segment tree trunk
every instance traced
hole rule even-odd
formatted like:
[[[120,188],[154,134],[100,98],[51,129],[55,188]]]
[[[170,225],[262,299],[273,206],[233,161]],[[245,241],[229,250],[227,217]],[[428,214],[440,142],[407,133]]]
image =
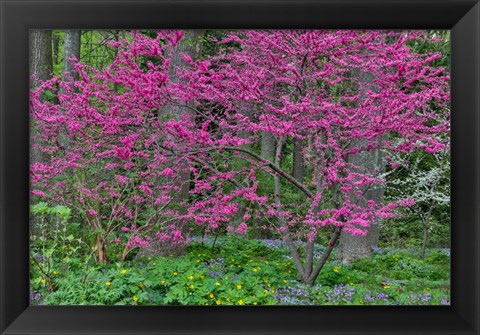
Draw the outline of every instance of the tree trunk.
[[[78,73],[75,73],[71,58],[75,58],[76,60],[80,60],[81,33],[80,30],[65,30],[64,45],[64,52],[63,75],[63,81],[67,82],[71,82],[70,88],[73,92],[74,86],[74,81],[78,80]]]
[[[30,75],[36,75],[36,80],[32,83],[33,87],[38,86],[38,81],[42,81],[50,79],[52,74],[53,63],[52,58],[52,30],[30,30]]]
[[[262,133],[261,142],[261,157],[268,160],[272,162],[274,161],[276,141],[274,136],[273,135],[269,133],[264,132]]]
[[[303,152],[305,145],[304,141],[299,139],[295,139],[294,144],[293,157],[292,176],[300,182],[303,183],[305,175],[305,162]]]
[[[342,232],[340,237],[339,250],[339,254],[340,258],[343,263],[349,263],[354,260],[360,258],[371,257],[372,247],[378,244],[380,228],[378,222],[374,222],[368,229],[367,235],[363,236],[354,236],[348,233]],[[380,151],[378,149],[370,150],[366,150],[365,147],[368,143],[364,140],[358,139],[350,144],[351,148],[357,148],[357,154],[350,154],[347,159],[352,164],[358,167],[360,173],[370,174],[376,176],[385,170],[385,163]],[[371,187],[363,189],[364,197],[358,197],[352,192],[349,199],[361,206],[367,207],[367,200],[372,200],[376,203],[383,203],[384,189],[384,185],[374,185]],[[362,72],[357,74],[358,78],[358,90],[360,94],[361,100],[366,99],[366,93],[368,88],[372,89],[373,75],[368,72]],[[380,138],[376,140],[380,142],[384,140]]]
[[[181,39],[177,44],[172,52],[169,70],[169,75],[170,79],[173,83],[177,83],[181,80],[177,70],[188,65],[183,59],[182,55],[189,55],[193,60],[198,59],[201,55],[201,42],[200,38],[204,32],[203,30],[185,30]],[[186,253],[186,246],[182,244],[172,245],[168,243],[159,242],[156,236],[151,234],[152,242],[149,248],[141,249],[136,257],[149,257],[157,255],[180,255]],[[174,196],[173,202],[179,204],[188,201],[190,188],[191,173],[188,169],[188,163],[180,161],[176,165],[179,190]],[[195,113],[189,107],[171,105],[165,108],[164,112],[175,118],[187,118],[185,117],[195,118]],[[185,206],[180,206],[180,215],[186,214],[186,210]],[[178,221],[178,226],[182,230],[183,223]]]
[[[420,258],[423,260],[425,256],[425,253],[429,235],[428,231],[429,227],[429,222],[432,215],[432,212],[437,202],[433,199],[426,214],[422,219],[423,229],[423,238],[421,250],[420,254]]]
[[[31,87],[34,88],[38,87],[39,82],[47,80],[51,78],[53,65],[52,54],[52,30],[30,30],[30,60],[29,64],[30,74],[35,76],[35,80],[31,81]],[[31,144],[30,160],[31,164],[44,161],[44,156],[41,151],[37,149],[38,139],[37,131],[33,123],[31,126]]]
[[[428,239],[428,225],[427,220],[423,220],[423,238],[421,250],[420,255],[420,259],[422,259],[423,260],[425,256],[426,247]]]
[[[354,236],[348,233],[341,232],[338,255],[343,263],[349,263],[355,259],[371,257],[372,247],[378,244],[380,231],[379,222],[374,222],[368,229],[367,235],[363,236]],[[384,161],[378,149],[372,151],[362,152],[349,156],[349,162],[369,171],[384,171]],[[363,197],[356,198],[355,195],[351,194],[351,201],[355,202],[360,206],[367,207],[367,200],[372,200],[376,203],[382,203],[384,196],[384,185],[375,185],[368,189],[365,187]]]
[[[95,252],[97,264],[106,264],[108,263],[107,250],[106,244],[104,239],[101,235],[97,235],[95,238],[95,245],[96,249]]]
[[[203,30],[186,30],[182,38],[176,46],[172,56],[169,71],[169,75],[173,83],[180,81],[177,69],[187,66],[187,63],[183,60],[182,55],[188,55],[195,60],[201,55],[201,45],[200,38],[203,34]],[[179,162],[182,165],[178,166],[180,185],[180,189],[176,196],[177,203],[187,200],[189,196],[190,184],[190,172],[185,170],[188,166]],[[192,118],[196,116],[193,111],[187,107],[175,106],[170,106],[170,113],[176,117],[187,116]]]
[[[322,254],[320,258],[313,269],[309,277],[301,281],[309,286],[313,286],[320,273],[322,269],[329,257],[334,248],[339,237],[340,237],[342,228],[336,227],[332,235],[328,244]]]
[[[73,58],[80,61],[81,34],[80,30],[64,30],[64,53],[62,73],[62,81],[67,84],[68,82],[68,89],[62,88],[60,93],[66,94],[68,90],[71,97],[75,91],[75,81],[77,81],[79,76],[74,70],[73,62],[74,63]],[[65,126],[63,130],[59,134],[59,142],[66,148],[68,148],[70,142],[68,136],[69,132],[67,127]]]
[[[271,134],[266,132],[261,132],[260,149],[260,156],[265,159],[271,162],[274,162],[276,158],[275,156],[276,146],[276,141],[275,137]],[[260,232],[261,237],[267,239],[271,237],[271,234],[269,230],[262,230],[258,232]],[[263,219],[259,218],[257,222],[256,226],[261,227],[267,224]],[[265,178],[268,178],[267,174],[263,171],[260,171],[259,174]]]

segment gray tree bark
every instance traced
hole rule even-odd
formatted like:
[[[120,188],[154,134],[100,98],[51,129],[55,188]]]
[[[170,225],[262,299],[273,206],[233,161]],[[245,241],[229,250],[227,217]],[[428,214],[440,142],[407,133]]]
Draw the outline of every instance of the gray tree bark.
[[[268,160],[272,162],[274,161],[274,159],[276,148],[276,141],[273,135],[269,133],[264,132],[262,133],[261,142],[261,157]]]
[[[304,141],[299,139],[295,139],[294,144],[293,157],[292,176],[299,181],[303,183],[305,175],[305,161],[304,157],[303,152],[305,145]]]
[[[379,240],[380,227],[378,222],[374,222],[368,229],[368,233],[364,236],[354,236],[343,231],[340,236],[340,242],[337,254],[343,263],[349,263],[355,259],[371,257],[372,247],[377,245]],[[360,139],[356,139],[349,146],[357,149],[357,153],[348,156],[348,161],[359,168],[361,174],[369,172],[375,176],[384,171],[385,167],[385,163],[380,151],[377,149],[368,151],[358,149],[367,145],[366,140]],[[367,201],[372,200],[378,203],[383,203],[384,193],[384,185],[375,185],[371,187],[362,189],[363,196],[358,197],[354,194],[350,195],[352,201],[363,207],[367,207]],[[372,74],[363,72],[358,74],[359,78],[358,83],[358,89],[361,95],[361,99],[366,98],[366,88],[371,86],[373,79]],[[381,138],[376,141],[382,141]]]
[[[176,69],[187,66],[187,63],[183,60],[182,55],[188,55],[195,60],[201,55],[201,45],[200,38],[203,34],[203,30],[186,30],[182,38],[176,46],[172,56],[169,71],[169,75],[172,82],[178,82],[180,79]],[[190,171],[183,171],[181,165],[178,170],[181,184],[180,189],[176,197],[176,202],[181,202],[188,199],[190,186]],[[193,111],[187,107],[177,106],[170,106],[170,111],[168,112],[177,117],[181,115],[187,115],[193,118],[195,115]]]
[[[78,73],[75,73],[71,58],[75,58],[76,60],[80,60],[81,38],[81,30],[65,30],[64,41],[64,52],[63,75],[63,80],[66,82],[71,82],[71,88],[73,91],[74,85],[74,81],[78,80]]]
[[[201,43],[200,38],[204,32],[203,30],[185,30],[182,38],[175,47],[171,59],[169,70],[169,77],[172,82],[177,83],[180,81],[178,70],[180,68],[186,67],[188,64],[183,60],[182,55],[188,55],[194,60],[201,56]],[[152,243],[150,248],[143,249],[139,252],[138,257],[150,257],[156,255],[180,255],[186,252],[185,246],[181,245],[177,245],[173,246],[168,243],[157,241],[156,237],[152,234],[152,239],[157,242]],[[178,161],[176,167],[178,170],[177,176],[179,184],[179,191],[174,197],[173,202],[178,204],[188,200],[189,196],[191,173],[187,170],[188,166],[185,162]],[[165,108],[164,112],[176,118],[183,117],[195,118],[195,112],[190,108],[183,106],[172,105]],[[180,214],[187,209],[180,207]],[[182,227],[181,222],[178,227]]]
[[[51,78],[53,65],[52,54],[52,30],[30,30],[30,75],[36,75],[37,80],[32,83],[33,87],[36,87],[38,85],[38,81],[42,81],[47,80]]]
[[[379,222],[374,222],[368,229],[368,233],[364,236],[354,236],[348,233],[341,232],[338,254],[343,263],[349,263],[354,260],[360,258],[371,257],[372,247],[378,245],[380,230]],[[384,160],[379,150],[374,150],[369,152],[362,152],[349,156],[349,162],[369,171],[384,171]],[[350,199],[359,205],[366,208],[368,200],[372,200],[378,203],[382,203],[384,196],[384,185],[375,185],[371,187],[363,189],[364,197],[356,197],[352,194]],[[359,141],[358,145],[364,141]]]

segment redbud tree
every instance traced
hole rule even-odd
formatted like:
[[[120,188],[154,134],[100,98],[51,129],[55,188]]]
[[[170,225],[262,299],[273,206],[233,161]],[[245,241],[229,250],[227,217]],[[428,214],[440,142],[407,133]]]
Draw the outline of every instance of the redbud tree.
[[[359,202],[367,189],[387,182],[376,171],[355,165],[347,157],[363,152],[381,150],[398,154],[421,150],[431,153],[448,150],[448,137],[438,135],[449,131],[449,108],[448,74],[433,65],[440,53],[414,54],[409,46],[410,42],[426,37],[420,32],[344,31],[243,31],[230,34],[220,41],[210,40],[221,45],[219,54],[199,60],[183,55],[184,66],[175,70],[179,78],[171,79],[171,58],[182,36],[182,31],[159,31],[154,38],[135,32],[111,45],[119,50],[111,66],[98,70],[77,62],[74,70],[80,75],[74,91],[58,78],[45,82],[32,93],[31,108],[33,121],[42,137],[36,150],[43,151],[48,159],[32,165],[32,194],[67,205],[79,213],[94,234],[98,261],[107,262],[107,247],[111,244],[123,245],[122,260],[131,250],[149,246],[157,240],[183,244],[191,229],[198,227],[209,233],[223,228],[233,234],[246,234],[251,227],[259,222],[265,222],[287,242],[301,281],[312,285],[335,246],[341,231],[356,235],[365,234],[372,222],[394,216],[398,207],[413,204],[409,198],[390,203]],[[284,157],[286,142],[299,139],[306,143],[303,153],[310,172],[304,181],[297,180],[286,171]],[[273,161],[262,157],[255,146],[264,133],[275,137],[276,153]],[[331,237],[321,256],[315,260],[314,247],[319,232],[331,232]],[[284,189],[292,189],[301,196],[305,211],[284,200]],[[259,172],[269,175],[274,192],[268,196],[260,192]],[[190,183],[190,196],[179,203],[172,203],[183,183]],[[45,91],[53,92],[57,99],[41,99]],[[305,252],[299,252],[297,240],[305,241]]]

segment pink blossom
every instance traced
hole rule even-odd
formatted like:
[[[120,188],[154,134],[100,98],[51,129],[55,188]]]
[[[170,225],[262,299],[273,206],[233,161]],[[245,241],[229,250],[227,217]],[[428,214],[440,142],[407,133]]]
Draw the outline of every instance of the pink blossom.
[[[247,230],[247,226],[245,222],[241,222],[238,227],[237,226],[236,232],[240,234],[245,234]]]
[[[164,170],[159,173],[160,175],[167,176],[174,176],[175,174],[173,170],[174,169],[169,168],[165,168]]]
[[[48,197],[48,195],[42,191],[40,190],[32,190],[31,193],[32,194],[36,196],[44,197]]]
[[[94,209],[90,209],[86,211],[88,212],[87,213],[92,216],[96,216],[98,215],[97,211],[93,210]]]

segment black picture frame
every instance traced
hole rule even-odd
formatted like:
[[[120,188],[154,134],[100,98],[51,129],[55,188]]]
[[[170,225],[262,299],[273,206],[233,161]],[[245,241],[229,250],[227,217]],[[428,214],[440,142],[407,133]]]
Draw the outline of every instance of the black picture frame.
[[[480,99],[480,4],[475,0],[223,0],[83,0],[0,0],[1,45],[0,138],[0,334],[256,334],[479,334],[480,296],[479,235]],[[28,230],[29,176],[28,29],[47,29],[212,28],[249,28],[430,29],[451,29],[452,61],[452,246],[452,289],[451,306],[428,306],[274,307],[261,306],[243,307],[75,307],[29,306],[29,267]]]

